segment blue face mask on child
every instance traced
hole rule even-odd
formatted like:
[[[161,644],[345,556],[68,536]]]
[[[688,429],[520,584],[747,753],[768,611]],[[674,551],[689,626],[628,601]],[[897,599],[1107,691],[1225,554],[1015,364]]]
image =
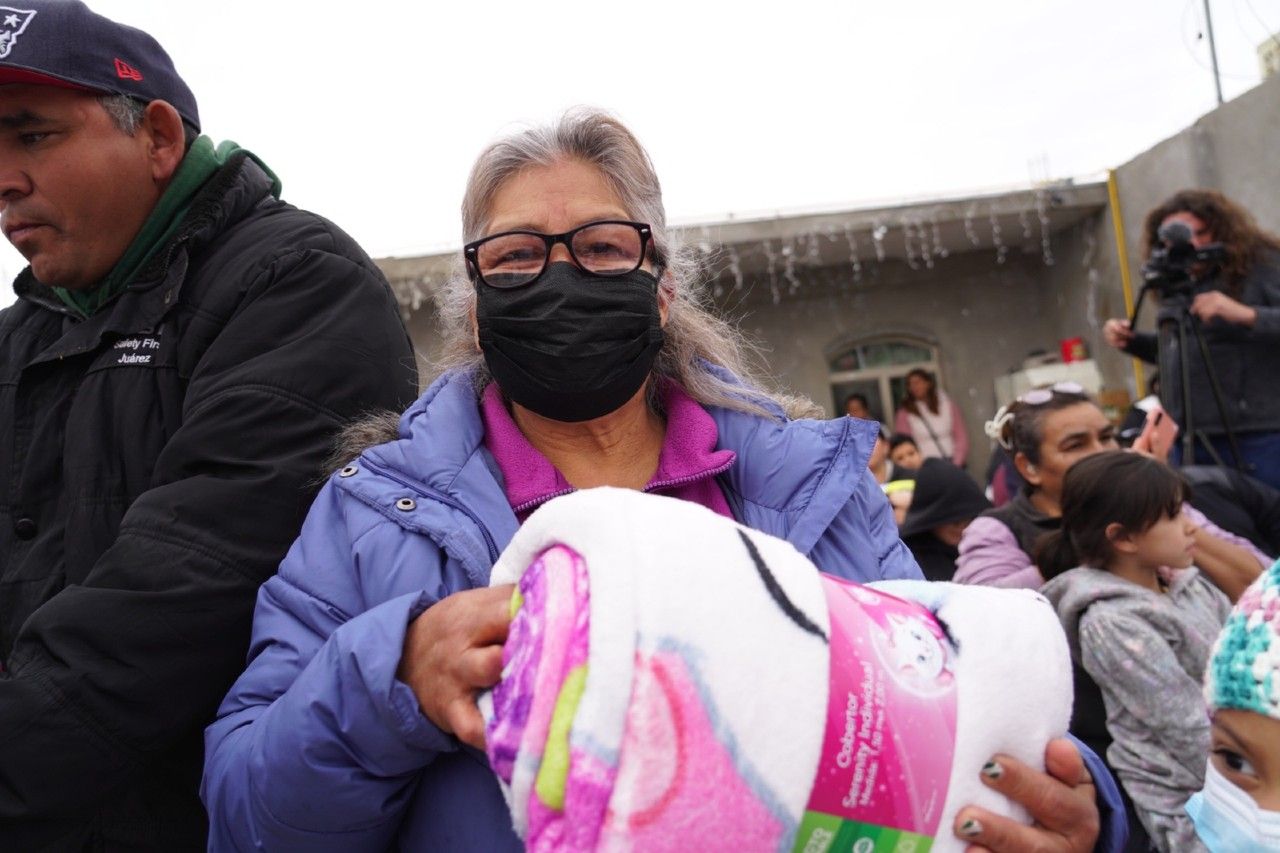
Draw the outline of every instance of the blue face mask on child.
[[[1191,797],[1185,807],[1193,822],[1200,839],[1212,853],[1250,853],[1261,850],[1280,850],[1280,812],[1262,810],[1249,795],[1222,776],[1210,760],[1207,766],[1204,789]]]

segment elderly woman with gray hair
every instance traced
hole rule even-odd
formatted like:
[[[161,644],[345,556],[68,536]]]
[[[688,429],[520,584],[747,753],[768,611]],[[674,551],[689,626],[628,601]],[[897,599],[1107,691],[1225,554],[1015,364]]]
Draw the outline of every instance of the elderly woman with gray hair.
[[[921,577],[865,464],[876,432],[857,419],[794,420],[809,404],[770,392],[750,375],[737,333],[706,310],[693,267],[669,239],[658,180],[643,148],[618,120],[597,111],[581,110],[489,146],[473,168],[463,204],[464,262],[441,297],[448,369],[403,416],[394,440],[366,450],[329,480],[278,575],[262,587],[255,615],[250,661],[209,729],[203,794],[211,816],[211,849],[328,850],[484,850],[519,849],[499,788],[485,761],[476,694],[498,681],[512,588],[486,586],[492,565],[523,521],[544,501],[577,489],[608,485],[675,496],[787,540],[824,570],[858,581]],[[991,783],[1031,806],[1043,827],[1026,827],[970,809],[966,838],[998,850],[1034,842],[1088,850],[1097,834],[1098,815],[1079,755],[1069,743],[1054,742],[1048,762],[1058,779],[1015,763]]]

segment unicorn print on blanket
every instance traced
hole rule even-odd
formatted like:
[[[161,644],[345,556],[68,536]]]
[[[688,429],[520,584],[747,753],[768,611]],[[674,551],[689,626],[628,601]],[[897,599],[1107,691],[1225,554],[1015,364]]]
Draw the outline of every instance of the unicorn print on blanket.
[[[920,694],[935,695],[950,688],[954,681],[954,645],[945,625],[937,619],[936,614],[923,607],[916,608],[916,612],[897,612],[886,606],[885,598],[867,588],[852,584],[839,584],[839,591],[858,603],[867,617],[880,630],[869,632],[872,645],[886,671],[893,675],[897,684]]]
[[[947,654],[940,636],[936,634],[919,618],[912,616],[904,617],[891,613],[887,618],[890,626],[888,637],[889,653],[887,663],[890,672],[898,676],[900,685],[912,687],[919,686],[924,688],[949,686],[953,678],[947,667]]]

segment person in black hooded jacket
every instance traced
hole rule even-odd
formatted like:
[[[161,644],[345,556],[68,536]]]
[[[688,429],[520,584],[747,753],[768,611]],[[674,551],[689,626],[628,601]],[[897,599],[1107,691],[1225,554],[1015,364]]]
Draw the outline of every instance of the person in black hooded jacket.
[[[933,581],[950,581],[954,574],[960,538],[970,521],[992,506],[976,483],[961,469],[946,460],[931,458],[925,460],[915,475],[915,487],[910,507],[899,530],[900,536],[915,557],[927,579]]]
[[[0,69],[0,225],[30,265],[15,281],[18,303],[0,313],[0,810],[0,850],[204,850],[208,824],[198,797],[203,729],[244,664],[256,591],[284,556],[324,475],[323,462],[342,423],[369,409],[405,407],[417,393],[411,347],[386,280],[354,242],[329,222],[279,201],[279,181],[244,150],[200,137],[195,100],[158,44],[145,34],[97,16],[80,3],[33,0],[5,16]]]

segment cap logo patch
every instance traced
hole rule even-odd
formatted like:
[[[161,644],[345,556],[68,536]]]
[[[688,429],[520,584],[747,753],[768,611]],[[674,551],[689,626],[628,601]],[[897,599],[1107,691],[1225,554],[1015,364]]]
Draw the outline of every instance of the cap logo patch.
[[[7,58],[19,35],[23,33],[31,20],[38,13],[34,10],[23,10],[5,6],[0,6],[0,59]]]
[[[117,57],[114,61],[116,72],[119,78],[136,81],[142,81],[143,77],[142,73]]]

